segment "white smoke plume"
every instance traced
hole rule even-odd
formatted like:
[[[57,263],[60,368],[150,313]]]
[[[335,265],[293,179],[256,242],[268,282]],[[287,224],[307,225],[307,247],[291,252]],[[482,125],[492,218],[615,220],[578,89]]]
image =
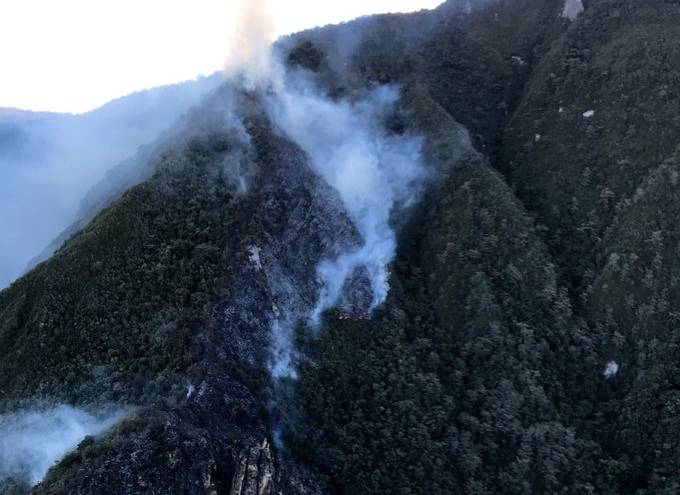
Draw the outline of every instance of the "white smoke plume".
[[[273,377],[278,379],[287,378],[297,380],[298,376],[294,363],[296,353],[293,342],[293,333],[297,321],[289,319],[284,320],[277,318],[272,322],[271,331],[273,336],[272,355],[270,365],[270,371]]]
[[[40,482],[44,477],[49,469],[75,448],[87,436],[95,436],[101,434],[123,418],[124,413],[119,410],[98,417],[70,406],[62,405],[49,409],[25,411],[0,417],[0,487],[3,480],[10,478],[24,482],[32,486]]]
[[[332,259],[323,260],[316,269],[322,287],[316,305],[306,317],[312,325],[318,324],[323,313],[338,303],[347,280],[360,268],[364,268],[370,279],[372,291],[371,311],[384,302],[390,289],[388,267],[396,255],[396,236],[389,219],[396,209],[407,205],[416,199],[426,176],[421,150],[421,139],[408,135],[392,135],[384,129],[383,121],[398,101],[399,91],[394,87],[381,87],[367,92],[358,101],[335,101],[325,95],[304,71],[286,72],[282,63],[273,57],[271,46],[273,27],[268,0],[244,1],[240,2],[239,26],[227,67],[231,75],[242,73],[248,90],[259,89],[266,97],[270,117],[280,131],[298,144],[308,155],[312,169],[338,192],[347,211],[362,237],[363,244]],[[272,372],[275,377],[294,377],[292,333],[298,319],[282,314],[272,325],[273,355]]]
[[[277,92],[271,99],[272,114],[277,125],[309,155],[313,170],[337,191],[363,239],[363,245],[331,260],[325,260],[316,268],[323,287],[316,306],[310,317],[311,324],[317,324],[323,312],[337,303],[345,283],[358,268],[365,268],[369,275],[373,293],[370,309],[374,309],[385,301],[389,288],[388,266],[394,258],[396,251],[396,235],[390,224],[390,216],[397,207],[407,205],[416,198],[426,170],[422,160],[420,139],[407,135],[402,136],[390,135],[382,128],[383,120],[397,102],[399,94],[395,87],[381,87],[369,92],[359,102],[332,101],[309,85],[303,75],[286,79],[284,90]]]
[[[565,0],[564,9],[563,7],[562,17],[568,18],[570,20],[575,20],[584,10],[584,6],[582,0]]]
[[[272,13],[271,0],[239,0],[235,2],[235,21],[229,41],[230,47],[225,66],[225,72],[230,75],[238,72],[244,76],[247,87],[252,89],[261,83],[269,81],[272,71],[272,59],[271,46],[274,40],[275,32],[275,25]]]

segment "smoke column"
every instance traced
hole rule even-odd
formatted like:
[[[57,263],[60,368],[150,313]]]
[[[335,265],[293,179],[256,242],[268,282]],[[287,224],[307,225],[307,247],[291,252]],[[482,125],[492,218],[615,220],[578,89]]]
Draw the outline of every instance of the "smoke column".
[[[389,290],[388,266],[396,255],[396,235],[390,224],[391,213],[417,200],[426,175],[421,149],[421,139],[408,135],[394,135],[385,130],[383,122],[398,101],[400,92],[395,87],[387,86],[368,91],[358,101],[333,101],[316,87],[308,73],[300,70],[288,71],[271,53],[271,35],[274,31],[267,0],[240,2],[240,18],[234,38],[236,42],[226,65],[231,76],[241,74],[248,90],[257,90],[263,95],[271,119],[281,132],[299,145],[307,153],[312,170],[337,191],[346,210],[362,237],[362,244],[331,259],[323,260],[316,268],[321,288],[316,303],[307,316],[309,323],[317,326],[324,311],[336,305],[349,278],[360,268],[365,268],[370,280],[372,292],[371,311],[384,302]],[[298,321],[284,316],[272,324],[274,359],[271,367],[274,377],[294,377],[292,333]]]
[[[414,137],[389,135],[382,127],[382,121],[397,102],[399,95],[395,87],[382,87],[366,93],[359,102],[332,101],[309,86],[302,73],[287,79],[283,91],[279,91],[271,100],[272,114],[277,125],[304,149],[309,156],[314,171],[336,190],[363,239],[363,245],[332,260],[324,260],[316,269],[323,286],[317,304],[309,318],[313,324],[318,324],[322,313],[337,303],[345,283],[358,268],[365,268],[369,274],[373,295],[370,310],[374,309],[385,301],[389,290],[388,264],[394,259],[396,248],[396,236],[390,225],[390,216],[396,207],[407,205],[417,197],[425,172],[421,156],[422,141]]]
[[[241,0],[236,3],[235,22],[230,39],[230,50],[225,65],[226,74],[241,73],[245,78],[245,84],[248,89],[252,89],[262,82],[270,79],[272,72],[272,65],[271,46],[274,40],[275,26],[272,14],[271,0]]]

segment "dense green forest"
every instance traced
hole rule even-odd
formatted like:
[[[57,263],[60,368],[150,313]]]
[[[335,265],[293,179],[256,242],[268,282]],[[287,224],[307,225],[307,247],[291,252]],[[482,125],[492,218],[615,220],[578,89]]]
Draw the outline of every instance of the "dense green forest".
[[[268,273],[252,268],[253,246],[263,246],[262,263],[278,259],[277,273],[314,288],[314,265],[326,255],[339,231],[350,241],[356,235],[345,215],[329,206],[334,194],[313,175],[299,146],[274,130],[259,97],[224,88],[195,111],[192,129],[157,155],[153,177],[126,192],[49,260],[0,293],[0,412],[8,413],[39,401],[62,401],[86,407],[99,403],[134,405],[133,413],[103,438],[89,438],[52,470],[33,493],[434,494],[488,495],[571,494],[680,494],[680,228],[675,223],[680,211],[680,3],[670,0],[591,0],[575,20],[561,16],[565,3],[557,0],[488,0],[469,12],[465,1],[451,0],[433,11],[372,17],[281,38],[275,48],[291,70],[305,69],[332,99],[350,99],[375,85],[394,84],[401,90],[398,108],[384,119],[389,133],[422,135],[426,160],[434,171],[420,200],[395,220],[399,251],[391,268],[389,299],[368,318],[351,318],[331,308],[318,329],[302,324],[296,329],[297,379],[273,380],[267,371],[268,330],[261,315],[280,311]],[[232,169],[247,170],[254,187],[244,196],[228,177]],[[235,104],[243,115],[249,143],[223,117]],[[15,480],[0,485],[0,493],[24,493],[31,488]]]

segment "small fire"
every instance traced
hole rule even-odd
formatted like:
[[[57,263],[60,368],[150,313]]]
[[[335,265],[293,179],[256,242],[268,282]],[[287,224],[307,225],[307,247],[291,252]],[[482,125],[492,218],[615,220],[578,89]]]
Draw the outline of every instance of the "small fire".
[[[355,315],[343,314],[339,314],[337,318],[338,320],[343,321],[363,321],[368,320],[371,318],[367,315]]]

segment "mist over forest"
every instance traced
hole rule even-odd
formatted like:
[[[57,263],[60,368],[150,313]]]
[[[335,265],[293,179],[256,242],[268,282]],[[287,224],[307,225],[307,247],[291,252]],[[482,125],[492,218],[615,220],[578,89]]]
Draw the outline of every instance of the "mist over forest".
[[[0,287],[6,286],[29,268],[29,263],[46,250],[52,241],[78,219],[79,208],[88,191],[105,178],[105,174],[121,162],[134,156],[139,147],[153,143],[163,131],[173,126],[179,118],[219,85],[222,75],[215,75],[186,83],[144,91],[113,101],[98,109],[79,115],[30,112],[12,109],[0,109],[0,208],[4,213],[0,219],[3,235],[0,239]]]

